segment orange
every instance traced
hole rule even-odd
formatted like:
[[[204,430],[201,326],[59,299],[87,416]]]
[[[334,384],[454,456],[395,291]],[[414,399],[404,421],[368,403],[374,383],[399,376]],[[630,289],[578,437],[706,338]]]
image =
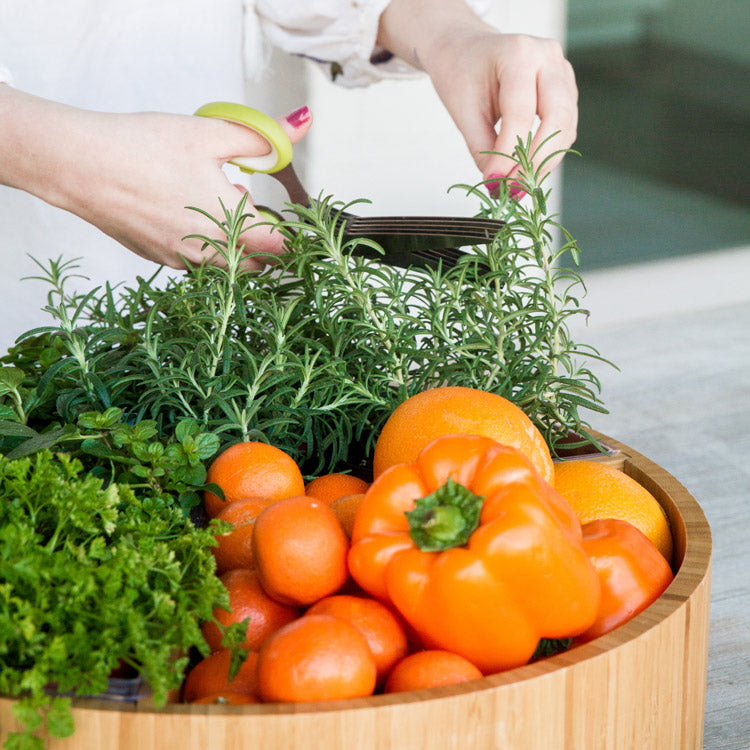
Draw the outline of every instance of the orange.
[[[449,651],[434,649],[415,652],[402,659],[393,669],[387,679],[384,690],[387,693],[408,691],[458,683],[483,677],[481,671],[473,664],[462,656]]]
[[[365,495],[361,493],[345,495],[331,502],[329,507],[332,509],[339,520],[347,536],[351,538],[355,517],[358,509]]]
[[[234,530],[216,536],[217,546],[212,548],[217,565],[217,573],[222,573],[232,569],[241,568],[254,569],[254,560],[252,550],[252,534],[254,520],[269,503],[265,498],[246,497],[227,504],[218,514],[216,518],[230,523],[234,526]]]
[[[208,469],[207,482],[216,484],[224,491],[225,501],[209,491],[204,492],[204,503],[209,516],[214,518],[227,503],[243,498],[254,497],[266,498],[270,502],[304,492],[304,480],[296,463],[287,453],[273,446],[260,442],[250,441],[236,444],[228,448],[216,457]]]
[[[659,550],[670,564],[673,552],[673,542],[668,519],[664,510],[652,494],[631,477],[615,467],[602,463],[591,461],[578,460],[555,463],[555,489],[571,506],[582,524],[598,519],[613,518],[628,521],[642,532]]]
[[[341,497],[348,495],[363,493],[368,489],[369,485],[366,481],[350,474],[340,473],[331,473],[317,477],[307,484],[304,494],[329,504]]]
[[[236,705],[244,704],[259,703],[258,699],[251,695],[241,693],[223,692],[219,692],[203,696],[190,702],[196,704]]]
[[[500,443],[516,448],[528,457],[546,481],[552,482],[554,474],[553,463],[549,449],[541,433],[522,410],[510,401],[494,393],[458,386],[444,386],[420,392],[400,404],[388,418],[377,440],[373,460],[373,469],[375,479],[388,468],[398,463],[413,463],[423,447],[444,434],[473,434],[491,438]]]
[[[348,578],[347,558],[349,541],[338,519],[329,506],[315,499],[301,495],[280,500],[266,508],[255,521],[253,535],[253,552],[260,582],[269,595],[278,601],[290,605],[305,606],[338,591]]]
[[[207,696],[215,696],[219,694],[244,694],[252,697],[256,696],[257,688],[256,670],[258,656],[257,652],[251,651],[232,682],[228,682],[231,652],[227,649],[222,649],[201,660],[188,673],[183,684],[182,697],[183,702],[194,702]]]
[[[279,630],[265,642],[259,653],[257,672],[259,695],[263,701],[302,702],[342,699],[366,696],[373,693],[376,685],[376,664],[364,637],[352,624],[331,615],[319,614],[305,616]]]
[[[355,627],[365,638],[374,658],[377,670],[378,683],[382,683],[390,671],[408,652],[408,643],[405,631],[396,615],[382,603],[371,598],[344,594],[327,597],[318,601],[307,610],[305,617],[314,614],[326,614],[341,618]]]
[[[229,593],[230,611],[217,607],[213,613],[216,620],[225,626],[242,621],[249,617],[245,640],[242,644],[244,648],[255,650],[275,631],[300,616],[297,608],[273,599],[266,593],[261,585],[256,572],[244,569],[236,569],[224,573],[219,577]],[[203,624],[201,629],[205,640],[212,652],[219,651],[222,647],[222,634],[215,622],[209,621]]]

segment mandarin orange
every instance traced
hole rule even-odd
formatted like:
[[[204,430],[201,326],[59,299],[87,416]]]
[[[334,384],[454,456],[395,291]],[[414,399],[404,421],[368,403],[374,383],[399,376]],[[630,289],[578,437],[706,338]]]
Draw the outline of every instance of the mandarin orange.
[[[253,553],[260,582],[268,595],[279,601],[290,605],[305,606],[338,591],[348,578],[347,556],[350,542],[333,510],[326,504],[307,496],[296,496],[281,500],[267,507],[255,520],[253,534]]]
[[[220,574],[229,570],[241,568],[254,569],[254,559],[252,551],[252,538],[253,524],[255,519],[270,502],[264,498],[246,497],[228,503],[215,517],[219,520],[233,524],[234,529],[224,534],[216,535],[217,546],[212,548],[217,565],[217,573]]]
[[[458,683],[483,677],[481,671],[473,664],[462,656],[449,651],[434,649],[414,652],[401,660],[391,671],[386,682],[384,690],[387,693],[408,691]]]
[[[194,704],[234,705],[258,703],[260,701],[255,696],[247,694],[225,691],[204,695],[190,702]]]
[[[305,616],[282,628],[269,638],[260,650],[257,670],[259,695],[263,701],[299,702],[333,700],[367,696],[373,693],[376,685],[376,665],[369,647],[364,637],[354,626],[342,619],[330,615],[319,614]]]
[[[306,486],[304,494],[329,504],[342,497],[348,495],[364,493],[369,486],[368,482],[351,474],[341,473],[331,473],[317,477],[309,482]]]
[[[330,503],[330,507],[338,518],[347,536],[351,538],[352,532],[357,511],[362,501],[366,494],[360,493],[341,496]]]
[[[224,493],[225,501],[210,491],[204,492],[204,503],[209,516],[214,517],[230,502],[244,498],[265,498],[269,503],[287,497],[304,493],[304,480],[297,464],[289,455],[280,449],[262,442],[249,441],[232,445],[217,456],[208,469],[207,481],[218,485]]]
[[[384,604],[370,597],[340,594],[323,598],[311,606],[304,615],[319,614],[326,614],[338,617],[350,623],[364,636],[373,655],[377,669],[378,683],[382,683],[390,671],[408,652],[408,644],[406,632],[399,618]]]
[[[228,679],[230,667],[231,652],[226,648],[211,654],[194,665],[187,674],[182,689],[182,701],[187,702],[193,702],[206,696],[224,693],[237,693],[256,696],[257,690],[256,670],[258,654],[254,651],[249,652],[245,660],[232,682]]]
[[[274,631],[296,619],[300,613],[296,607],[278,601],[267,594],[261,585],[256,572],[245,569],[234,569],[221,575],[220,579],[229,593],[230,609],[216,608],[213,613],[216,620],[224,626],[243,621],[249,617],[243,648],[256,650]],[[222,634],[216,623],[209,620],[202,625],[202,634],[212,652],[222,650]]]

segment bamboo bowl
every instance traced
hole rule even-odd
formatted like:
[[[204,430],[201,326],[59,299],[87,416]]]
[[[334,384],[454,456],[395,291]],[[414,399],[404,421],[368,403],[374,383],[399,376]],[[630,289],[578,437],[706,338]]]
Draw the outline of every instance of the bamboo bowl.
[[[599,459],[623,469],[651,492],[669,515],[675,546],[675,579],[662,596],[650,607],[621,628],[585,645],[519,668],[455,686],[327,703],[230,706],[170,704],[158,710],[147,699],[131,705],[80,699],[74,700],[75,733],[70,739],[49,741],[49,750],[164,750],[169,747],[184,750],[259,748],[266,750],[298,750],[315,747],[327,750],[444,750],[489,750],[499,748],[517,750],[630,750],[647,748],[685,750],[702,748],[707,660],[711,554],[711,532],[699,504],[676,479],[659,466],[616,441],[601,436],[614,452]],[[12,715],[10,699],[0,698],[0,736],[20,728]]]

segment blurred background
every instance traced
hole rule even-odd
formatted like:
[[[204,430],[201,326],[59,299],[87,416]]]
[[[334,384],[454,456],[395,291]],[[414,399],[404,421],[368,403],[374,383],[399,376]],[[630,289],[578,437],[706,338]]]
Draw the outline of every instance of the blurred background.
[[[582,263],[586,270],[744,245],[750,241],[750,85],[750,2],[742,0],[568,0],[568,55],[575,68],[580,92],[580,130],[576,147],[585,158],[568,160],[564,177],[563,212],[571,231],[589,246]]]
[[[730,305],[750,300],[747,282],[750,277],[750,91],[750,2],[740,0],[569,0],[567,18],[567,50],[576,71],[580,94],[579,136],[576,146],[584,158],[566,160],[561,198],[563,222],[582,246],[582,268],[591,293],[592,324]]]
[[[569,156],[550,182],[554,207],[582,250],[581,268],[588,285],[589,326],[750,300],[750,86],[750,1],[741,0],[541,0],[524,4],[494,3],[488,19],[500,29],[556,38],[564,42],[576,72],[580,95],[579,135],[575,147],[583,156]],[[309,191],[330,193],[341,199],[369,198],[373,205],[360,207],[360,213],[474,213],[478,200],[447,188],[457,183],[474,183],[480,178],[455,129],[426,80],[386,81],[364,90],[343,91],[311,64],[273,54],[267,75],[249,89],[248,98],[279,112],[279,95],[289,107],[306,100],[314,110],[315,128],[297,149],[299,170]],[[269,189],[264,182],[255,192]]]

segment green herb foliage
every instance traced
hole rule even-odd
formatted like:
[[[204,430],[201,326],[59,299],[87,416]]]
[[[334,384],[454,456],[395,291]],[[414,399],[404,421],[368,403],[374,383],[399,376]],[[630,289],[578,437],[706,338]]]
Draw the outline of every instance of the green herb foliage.
[[[531,659],[532,661],[550,657],[567,650],[572,645],[573,638],[557,639],[550,639],[542,638],[538,643],[534,653]]]
[[[0,694],[18,698],[13,710],[27,731],[9,735],[6,748],[24,750],[44,747],[36,731],[45,727],[51,736],[69,736],[74,731],[69,699],[62,694],[95,695],[106,690],[111,670],[124,663],[134,667],[151,687],[157,704],[164,704],[168,690],[180,686],[190,647],[208,653],[198,623],[211,618],[214,606],[228,606],[227,592],[216,575],[212,548],[215,528],[196,529],[178,507],[151,493],[138,497],[126,483],[103,486],[102,479],[84,471],[78,459],[44,450],[15,460],[0,456]]]
[[[0,422],[0,434],[4,434],[7,449],[14,441],[21,441],[4,454],[9,458],[16,458],[56,446],[79,458],[87,470],[109,482],[127,483],[138,496],[144,493],[159,497],[168,503],[176,502],[186,514],[200,504],[200,492],[208,488],[221,495],[221,488],[206,483],[207,472],[205,462],[218,451],[219,437],[210,433],[202,433],[195,420],[185,419],[176,424],[174,435],[164,440],[158,436],[155,421],[145,420],[132,424],[123,421],[123,410],[112,406],[104,412],[84,412],[77,417],[76,423],[38,433],[29,427],[12,421]],[[0,369],[0,381],[7,375],[14,376],[18,371],[11,368]]]
[[[225,232],[226,241],[205,243],[226,260],[226,269],[206,264],[177,277],[140,279],[134,287],[95,289],[86,294],[67,294],[74,262],[52,261],[42,277],[51,284],[48,308],[56,325],[28,332],[3,360],[7,366],[0,374],[1,449],[16,450],[26,439],[50,432],[56,441],[83,412],[121,407],[127,421],[151,420],[159,435],[170,434],[181,419],[191,419],[199,428],[217,434],[223,446],[241,440],[264,440],[290,453],[308,475],[368,461],[383,423],[396,406],[412,394],[439,385],[461,385],[499,393],[519,405],[541,429],[554,451],[571,430],[593,443],[582,410],[603,411],[597,379],[585,363],[599,353],[572,341],[567,324],[571,316],[587,314],[579,305],[580,277],[568,267],[577,262],[577,243],[546,213],[548,193],[530,163],[529,141],[514,152],[522,172],[514,180],[531,197],[520,204],[509,197],[508,185],[502,184],[499,199],[489,199],[482,186],[461,186],[481,202],[481,212],[508,222],[490,246],[477,248],[455,267],[427,270],[415,267],[406,270],[354,256],[357,240],[345,240],[333,221],[338,210],[349,207],[325,197],[309,208],[294,207],[296,216],[279,226],[292,250],[276,266],[257,273],[243,270],[238,239],[244,227],[256,220],[241,205],[215,221]]]

